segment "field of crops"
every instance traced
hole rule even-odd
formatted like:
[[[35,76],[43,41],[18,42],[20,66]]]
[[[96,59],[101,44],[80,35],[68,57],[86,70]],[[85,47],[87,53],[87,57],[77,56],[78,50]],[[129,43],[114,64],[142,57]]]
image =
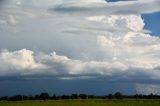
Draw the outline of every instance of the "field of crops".
[[[0,102],[0,106],[160,106],[160,100],[59,100],[57,101],[24,101],[14,102],[10,102],[4,101]]]

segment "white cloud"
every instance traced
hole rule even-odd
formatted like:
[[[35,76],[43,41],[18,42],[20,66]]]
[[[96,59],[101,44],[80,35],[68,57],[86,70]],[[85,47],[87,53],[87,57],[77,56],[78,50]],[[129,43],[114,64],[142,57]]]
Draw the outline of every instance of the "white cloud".
[[[129,32],[124,36],[117,38],[119,39],[113,38],[111,37],[113,36],[100,36],[98,37],[98,41],[102,47],[102,48],[106,53],[111,58],[114,60],[119,60],[125,62],[130,63],[131,66],[136,67],[148,68],[152,68],[158,64],[159,64],[160,61],[159,60],[160,56],[159,55],[160,50],[159,47],[159,41],[160,41],[158,37],[152,37],[146,34],[131,32]],[[151,43],[152,41],[152,45]]]
[[[10,25],[16,25],[17,23],[17,22],[14,16],[12,15],[8,15],[8,21],[5,23],[8,23]]]
[[[135,24],[131,24],[131,25],[136,26],[136,24],[137,24],[137,27],[133,28],[136,30],[131,30],[130,26],[127,28],[126,26],[131,23],[128,20],[127,24],[122,23],[125,26],[121,28],[130,29],[130,30],[126,31],[121,31],[124,33],[110,32],[108,34],[106,30],[106,34],[98,36],[98,42],[103,51],[105,52],[107,57],[109,57],[105,60],[110,60],[119,61],[124,64],[128,67],[128,70],[133,70],[137,73],[139,73],[135,70],[140,70],[142,73],[147,74],[152,78],[155,79],[159,79],[158,77],[160,76],[159,72],[160,71],[155,69],[157,65],[158,66],[159,66],[160,60],[159,61],[160,57],[159,53],[160,51],[159,47],[160,45],[159,43],[160,41],[159,37],[152,36],[148,34],[143,33],[143,29],[144,25],[142,18],[141,19],[138,15],[136,19],[134,16],[134,20],[137,20],[138,23]],[[121,15],[120,18],[116,18],[120,21],[121,21]],[[128,18],[128,16],[127,15],[127,20],[131,18],[133,17]],[[122,24],[118,24],[119,26]],[[115,27],[116,29],[116,24]]]
[[[52,6],[57,5],[65,2],[63,1],[65,0],[59,0],[55,1],[51,0],[44,0],[46,1],[42,0],[38,0],[38,2],[35,0],[28,0],[30,1],[26,0],[12,0],[12,5],[13,5],[17,4],[15,5],[20,6],[25,7],[23,6],[28,7],[38,7],[43,8],[54,7]]]
[[[98,22],[103,24],[107,24],[107,26],[112,28],[113,29],[121,29],[122,31],[122,27],[124,31],[128,30],[137,31],[142,31],[144,26],[144,23],[140,15],[135,15],[131,14],[133,15],[113,15],[101,16],[97,16],[87,17],[87,20],[95,22]]]
[[[150,79],[155,79],[154,77],[158,74],[158,77],[159,75],[159,71],[154,69],[154,64],[149,63],[150,61],[147,63],[143,62],[143,60],[140,60],[141,63],[138,63],[139,60],[133,61],[117,60],[95,61],[85,61],[72,59],[65,56],[58,55],[54,52],[50,54],[45,54],[41,53],[34,56],[33,51],[32,51],[24,49],[23,50],[15,51],[14,52],[2,51],[0,54],[0,72],[1,72],[0,76],[9,76],[7,75],[13,76],[17,75],[24,76],[35,76],[39,75],[50,76],[55,76],[61,79],[72,78],[70,79],[79,78],[91,78],[101,76],[108,76],[113,77],[113,79],[122,78],[127,78],[127,80],[131,76],[136,76],[140,73],[142,73],[142,75],[148,75],[149,80]],[[137,69],[138,70],[140,71],[138,73]],[[149,67],[149,65],[151,66],[153,67]],[[116,77],[114,78],[114,76],[118,76]],[[160,79],[157,77],[156,79]]]
[[[145,76],[148,76],[148,79],[160,79],[160,74],[159,70],[160,64],[160,38],[144,33],[145,31],[144,26],[145,24],[140,14],[143,13],[149,13],[156,12],[160,10],[155,4],[158,5],[159,1],[149,0],[127,2],[107,3],[101,0],[88,1],[80,0],[67,2],[61,1],[53,3],[53,0],[48,2],[40,0],[40,2],[30,2],[17,0],[17,5],[12,7],[12,9],[5,7],[5,10],[1,10],[0,17],[1,28],[5,24],[9,27],[11,23],[14,28],[21,32],[17,33],[20,37],[15,38],[11,36],[4,36],[6,33],[0,35],[2,39],[7,38],[3,41],[8,41],[7,43],[11,45],[12,49],[15,50],[15,46],[11,44],[18,45],[19,48],[25,48],[28,44],[30,49],[34,44],[40,48],[45,44],[42,50],[49,46],[52,50],[59,51],[57,52],[65,56],[55,54],[55,52],[50,54],[45,54],[33,53],[35,51],[23,49],[18,51],[1,51],[0,56],[0,76],[17,75],[48,75],[60,77],[62,79],[85,78],[90,78],[98,76],[112,76],[115,78],[132,78],[129,76],[138,76],[140,73]],[[52,12],[47,10],[52,2],[54,8]],[[87,59],[85,59],[79,54],[84,54]],[[44,7],[40,8],[43,3],[46,3]],[[91,53],[92,51],[97,53],[94,55]],[[11,5],[15,4],[11,1]],[[75,36],[67,36],[69,35],[77,35]],[[25,38],[25,42],[21,40]],[[6,42],[2,43],[6,46]],[[57,46],[58,50],[54,50]],[[67,55],[66,51],[70,52]]]
[[[17,24],[18,23],[13,15],[9,14],[11,15],[2,16],[0,19],[0,24],[4,25],[7,24],[11,26],[13,26]]]
[[[54,53],[51,53],[51,55],[43,55],[39,56],[42,63],[47,65],[48,63],[48,68],[49,66],[50,70],[54,70],[55,73],[58,74],[78,75],[84,75],[82,76],[89,75],[111,75],[116,72],[113,71],[116,70],[123,71],[128,67],[123,64],[123,63],[111,61],[112,62],[104,61],[84,61],[71,59],[65,56],[61,56],[57,55],[54,51]]]
[[[56,52],[49,54],[51,55],[43,54],[33,56],[33,51],[32,51],[24,49],[23,50],[15,51],[14,52],[2,51],[0,54],[0,59],[1,63],[0,67],[1,75],[8,75],[15,74],[11,71],[13,71],[17,74],[20,70],[22,75],[29,74],[37,74],[44,73],[50,75],[48,74],[59,75],[63,74],[70,75],[83,75],[81,76],[90,75],[112,75],[113,72],[114,74],[114,70],[118,70],[123,71],[126,69],[126,66],[123,64],[119,62],[115,62],[99,61],[88,61],[74,60],[69,58],[65,56],[60,56],[55,53]],[[37,70],[36,71],[36,72],[33,71]],[[25,71],[28,70],[30,71]]]
[[[30,70],[41,69],[45,68],[45,65],[44,65],[40,63],[35,61],[33,54],[33,52],[29,50],[23,49],[22,50],[11,52],[10,52],[6,50],[2,50],[4,51],[0,52],[0,68],[1,76],[6,75],[19,74],[23,73],[22,74],[28,73],[31,71],[26,72],[26,70]]]

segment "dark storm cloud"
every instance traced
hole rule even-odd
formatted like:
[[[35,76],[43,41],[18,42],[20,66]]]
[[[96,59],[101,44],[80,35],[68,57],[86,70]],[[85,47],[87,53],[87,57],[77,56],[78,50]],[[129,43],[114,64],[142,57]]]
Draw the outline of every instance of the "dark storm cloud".
[[[4,2],[6,0],[0,0],[0,4]]]
[[[0,0],[0,7],[4,4],[5,0]]]

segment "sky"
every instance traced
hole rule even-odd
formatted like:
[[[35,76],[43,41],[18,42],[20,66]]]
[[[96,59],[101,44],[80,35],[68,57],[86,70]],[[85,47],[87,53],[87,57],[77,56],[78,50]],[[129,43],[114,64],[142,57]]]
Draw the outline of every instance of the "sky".
[[[148,94],[152,93],[156,94],[160,94],[160,32],[159,28],[160,10],[160,0],[86,0],[28,0],[0,0],[0,87],[0,96],[22,94],[34,94],[46,91],[52,94],[61,94],[84,93],[100,95],[112,93],[119,91],[125,94],[133,94],[137,93],[142,94]]]

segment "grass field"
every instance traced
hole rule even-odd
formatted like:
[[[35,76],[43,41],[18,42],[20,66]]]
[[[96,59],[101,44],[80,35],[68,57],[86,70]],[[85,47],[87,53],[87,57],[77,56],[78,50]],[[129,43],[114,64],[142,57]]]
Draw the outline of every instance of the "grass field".
[[[8,102],[0,102],[0,106],[160,106],[160,100],[60,100],[58,101],[30,101]]]

